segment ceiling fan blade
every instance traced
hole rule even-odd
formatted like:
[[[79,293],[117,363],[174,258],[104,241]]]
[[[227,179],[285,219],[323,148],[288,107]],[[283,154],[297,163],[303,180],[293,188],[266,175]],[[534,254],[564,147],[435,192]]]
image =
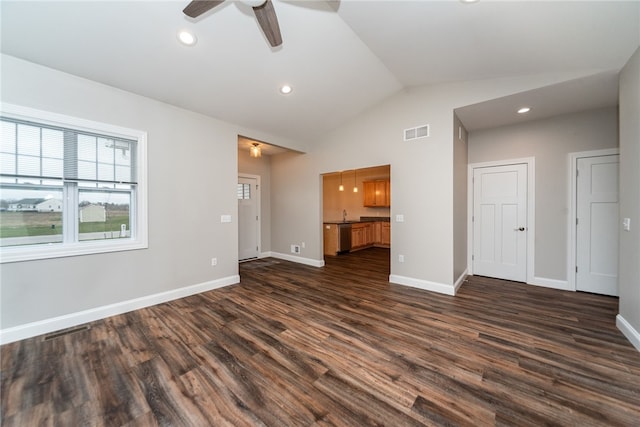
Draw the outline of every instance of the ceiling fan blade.
[[[276,47],[282,44],[282,39],[278,22],[274,7],[270,0],[267,0],[262,6],[253,7],[254,12],[259,23],[265,35],[272,47]]]
[[[224,0],[195,0],[191,1],[183,11],[184,14],[192,18],[195,18],[203,14],[213,8],[224,2]]]

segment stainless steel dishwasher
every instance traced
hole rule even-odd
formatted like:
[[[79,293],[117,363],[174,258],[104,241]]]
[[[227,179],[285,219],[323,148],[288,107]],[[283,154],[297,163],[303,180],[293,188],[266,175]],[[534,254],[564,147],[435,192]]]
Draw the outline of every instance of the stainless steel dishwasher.
[[[338,229],[338,253],[347,253],[350,251],[352,242],[352,227],[350,223],[340,223],[337,225]]]

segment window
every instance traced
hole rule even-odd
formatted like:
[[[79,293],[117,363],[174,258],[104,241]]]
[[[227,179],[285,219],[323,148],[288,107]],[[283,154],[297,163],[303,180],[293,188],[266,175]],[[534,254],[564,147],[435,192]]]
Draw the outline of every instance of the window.
[[[238,200],[246,200],[251,199],[251,188],[250,184],[237,183],[237,196]]]
[[[146,133],[142,132],[11,105],[3,105],[0,117],[0,253],[2,262],[8,262],[143,248],[147,247],[146,202]]]

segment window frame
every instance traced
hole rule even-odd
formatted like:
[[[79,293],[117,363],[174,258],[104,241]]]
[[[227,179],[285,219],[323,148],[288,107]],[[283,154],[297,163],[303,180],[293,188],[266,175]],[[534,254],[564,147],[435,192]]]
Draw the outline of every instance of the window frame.
[[[136,154],[137,158],[136,171],[137,186],[131,192],[133,199],[130,208],[130,224],[135,224],[135,228],[130,226],[132,236],[126,239],[114,239],[67,242],[52,244],[41,244],[0,247],[0,264],[6,263],[75,256],[143,249],[148,248],[147,172],[147,132],[109,124],[2,102],[0,106],[0,115],[9,118],[33,122],[38,124],[54,126],[119,138],[136,140]],[[77,201],[69,200],[65,206],[73,206],[77,209]],[[63,197],[68,198],[66,186],[64,186]],[[68,232],[64,226],[64,233]]]

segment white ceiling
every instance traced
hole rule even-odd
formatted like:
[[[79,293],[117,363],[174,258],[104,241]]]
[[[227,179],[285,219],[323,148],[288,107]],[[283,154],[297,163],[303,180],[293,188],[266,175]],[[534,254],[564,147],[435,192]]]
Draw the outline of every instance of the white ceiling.
[[[229,1],[195,20],[185,17],[181,11],[189,1],[43,1],[1,1],[1,52],[286,139],[312,139],[337,126],[403,88],[447,82],[536,74],[578,71],[608,72],[592,81],[564,88],[563,97],[553,96],[560,89],[545,92],[551,106],[563,102],[562,111],[583,108],[586,87],[592,105],[616,105],[616,74],[640,43],[640,1],[585,1],[515,2],[482,0],[469,5],[458,1],[370,1],[342,0],[337,9],[326,2],[273,0],[284,42],[281,47],[271,48],[261,32],[249,5]],[[180,46],[175,34],[182,29],[189,29],[199,38],[196,47]],[[489,104],[460,116],[473,124],[477,114],[484,114],[482,124],[492,115]],[[282,83],[293,85],[293,92],[286,97],[277,92]]]

